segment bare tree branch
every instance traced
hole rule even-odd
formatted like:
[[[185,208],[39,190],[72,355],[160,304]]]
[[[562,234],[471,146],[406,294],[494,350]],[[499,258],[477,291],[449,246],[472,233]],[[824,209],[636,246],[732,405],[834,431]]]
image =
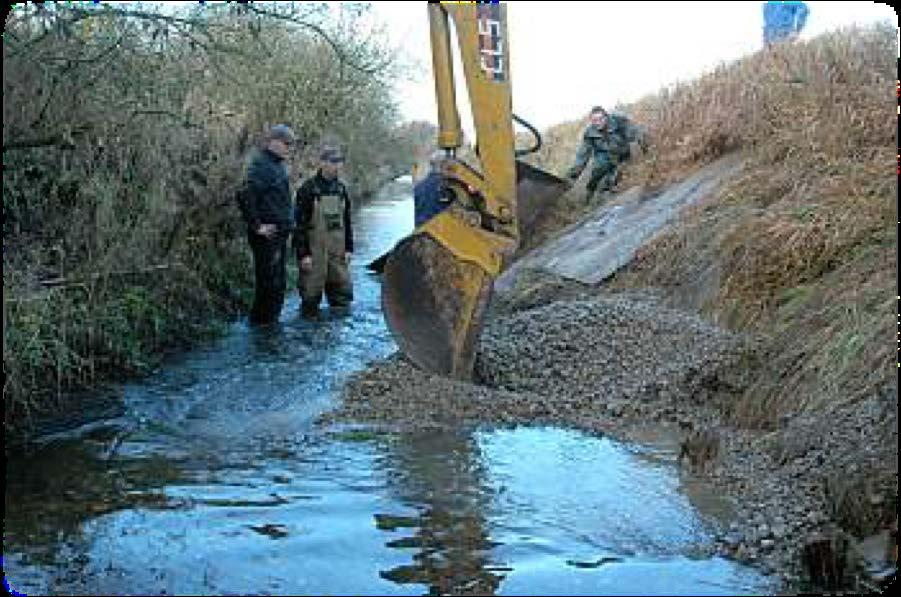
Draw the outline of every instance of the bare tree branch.
[[[93,129],[88,126],[81,126],[75,130],[9,141],[3,143],[3,152],[58,146],[62,148],[75,148],[75,142],[74,137],[82,135]],[[186,128],[203,129],[203,125],[189,120],[186,115],[181,115],[169,110],[161,109],[134,109],[129,112],[129,119],[138,116],[165,116],[178,122]],[[127,119],[107,124],[115,128],[128,125]]]
[[[7,142],[3,143],[3,152],[61,145],[65,142],[65,136],[61,134],[53,134],[44,136]]]
[[[69,62],[65,67],[57,72],[53,73],[49,91],[43,104],[37,115],[32,121],[30,126],[33,128],[38,126],[42,122],[51,103],[55,95],[57,89],[64,76],[78,64],[86,64],[98,62],[104,58],[110,57],[114,49],[118,48],[124,39],[124,35],[118,38],[112,45],[104,49],[94,56],[86,59],[70,58],[59,58],[59,60],[68,60]]]
[[[95,9],[73,8],[69,9],[72,13],[80,18],[86,18],[111,15],[156,21],[160,21],[172,24],[178,24],[189,25],[201,28],[215,28],[220,26],[205,19],[197,19],[180,17],[154,12],[146,12],[134,10],[118,8],[106,4],[100,9]]]
[[[69,286],[84,286],[91,282],[95,282],[107,278],[115,278],[145,275],[171,269],[182,266],[181,262],[176,262],[169,264],[160,264],[132,270],[103,272],[89,275],[81,279],[72,279],[60,278],[41,280],[37,283],[46,288]]]
[[[111,45],[99,51],[96,55],[84,58],[80,58],[71,56],[60,56],[42,57],[42,61],[57,62],[63,62],[67,65],[63,70],[64,73],[78,65],[83,64],[88,64],[96,62],[108,56],[114,50],[119,48],[125,36],[122,34]]]
[[[147,115],[166,116],[175,120],[180,120],[182,125],[186,128],[195,128],[202,129],[204,125],[192,122],[188,119],[186,115],[180,115],[172,111],[161,109],[136,109],[131,112],[131,116]]]
[[[48,134],[22,139],[3,142],[3,151],[22,150],[43,147],[47,147],[56,145],[65,149],[70,149],[75,147],[75,136],[80,136],[91,130],[90,126],[83,125],[60,132]]]
[[[338,58],[341,63],[346,65],[365,74],[375,74],[385,66],[383,65],[377,65],[364,67],[358,64],[348,56],[335,39],[317,24],[306,21],[293,16],[264,10],[248,4],[246,6],[247,10],[255,14],[288,22],[310,30],[326,41]]]

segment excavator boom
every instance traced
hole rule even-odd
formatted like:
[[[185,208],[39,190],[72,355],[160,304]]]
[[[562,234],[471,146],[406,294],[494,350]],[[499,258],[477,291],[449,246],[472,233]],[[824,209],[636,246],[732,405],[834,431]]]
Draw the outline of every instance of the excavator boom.
[[[429,3],[428,8],[439,123],[438,146],[448,153],[441,172],[453,197],[449,207],[417,228],[395,248],[384,263],[382,301],[385,318],[402,351],[417,365],[428,371],[459,379],[471,379],[478,339],[496,276],[511,262],[520,244],[522,234],[529,234],[548,205],[569,186],[564,181],[515,159],[515,154],[506,5],[498,3]],[[476,150],[481,168],[477,170],[456,157],[456,150],[462,146],[463,136],[457,107],[451,48],[451,20],[457,36],[477,140]]]

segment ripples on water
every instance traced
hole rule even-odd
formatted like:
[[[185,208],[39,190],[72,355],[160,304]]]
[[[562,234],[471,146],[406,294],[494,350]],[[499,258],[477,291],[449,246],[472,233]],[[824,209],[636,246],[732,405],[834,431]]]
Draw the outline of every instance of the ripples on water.
[[[300,320],[295,290],[278,326],[253,331],[240,321],[224,339],[171,361],[158,375],[123,388],[131,426],[102,428],[85,438],[52,441],[36,454],[8,463],[4,556],[7,583],[25,593],[237,594],[617,594],[738,594],[764,591],[767,579],[729,562],[692,555],[712,540],[723,504],[681,481],[669,450],[632,447],[566,430],[543,428],[434,434],[386,434],[353,427],[316,430],[311,421],[332,404],[345,376],[396,349],[380,313],[378,280],[366,274],[364,265],[388,249],[413,226],[409,186],[392,185],[375,201],[356,211],[355,302],[349,314],[327,314],[322,323]]]

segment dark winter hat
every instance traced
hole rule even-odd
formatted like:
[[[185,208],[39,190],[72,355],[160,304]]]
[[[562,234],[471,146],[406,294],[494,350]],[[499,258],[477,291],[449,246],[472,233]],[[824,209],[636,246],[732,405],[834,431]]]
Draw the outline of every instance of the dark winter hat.
[[[292,129],[288,126],[284,124],[277,124],[272,126],[269,132],[269,138],[283,141],[289,143],[296,143],[296,137]]]
[[[344,162],[344,158],[343,154],[339,148],[332,146],[327,146],[322,149],[320,153],[320,160],[335,163],[340,163]]]

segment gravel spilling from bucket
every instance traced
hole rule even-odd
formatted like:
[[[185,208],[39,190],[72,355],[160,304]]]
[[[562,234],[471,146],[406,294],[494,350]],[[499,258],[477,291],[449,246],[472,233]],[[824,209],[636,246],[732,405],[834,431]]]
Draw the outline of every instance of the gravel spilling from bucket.
[[[680,395],[684,397],[695,396],[735,353],[739,346],[737,338],[697,317],[662,307],[653,299],[645,297],[601,297],[590,301],[559,302],[520,312],[490,322],[483,335],[476,373],[487,386],[538,393],[603,409],[620,402]]]
[[[421,372],[399,356],[375,364],[348,382],[342,407],[329,418],[384,423],[397,427],[417,427],[454,424],[507,423],[558,423],[604,430],[617,420],[662,415],[677,419],[680,411],[691,417],[690,409],[679,407],[707,399],[712,391],[722,396],[729,387],[722,374],[741,351],[741,342],[732,335],[695,316],[661,307],[654,298],[617,296],[553,303],[493,318],[483,331],[476,366],[476,383],[457,382]]]

